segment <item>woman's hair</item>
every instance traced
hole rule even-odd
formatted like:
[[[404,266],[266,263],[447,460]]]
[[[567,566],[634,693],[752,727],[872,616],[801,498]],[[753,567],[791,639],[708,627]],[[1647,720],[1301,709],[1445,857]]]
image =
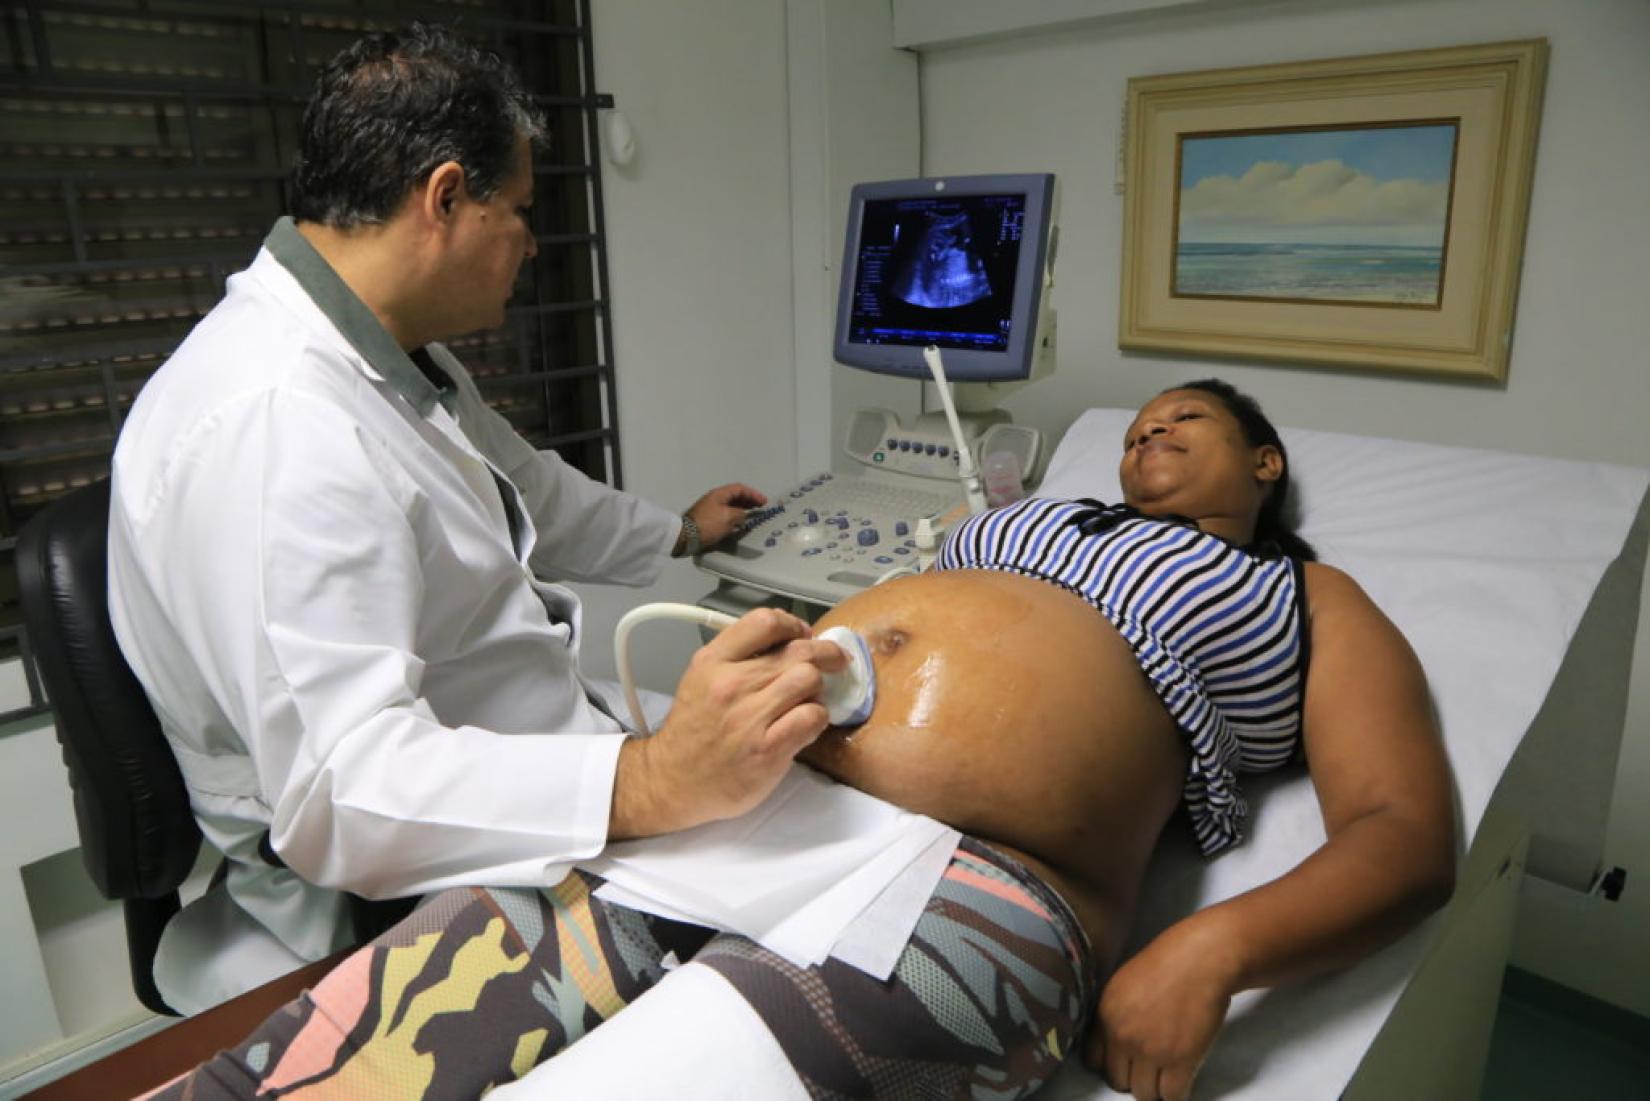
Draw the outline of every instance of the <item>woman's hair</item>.
[[[1248,446],[1255,448],[1268,445],[1276,448],[1282,461],[1282,472],[1263,501],[1250,549],[1259,549],[1273,544],[1284,555],[1304,561],[1317,561],[1316,549],[1296,532],[1293,519],[1288,454],[1280,436],[1256,400],[1222,380],[1209,378],[1179,384],[1162,391],[1195,390],[1215,396],[1239,423]]]
[[[462,166],[469,195],[483,201],[496,193],[514,167],[518,139],[540,140],[545,132],[544,118],[507,63],[439,27],[415,23],[403,32],[368,35],[346,48],[325,65],[303,116],[291,186],[291,207],[294,217],[340,229],[384,222],[436,167],[451,160]]]

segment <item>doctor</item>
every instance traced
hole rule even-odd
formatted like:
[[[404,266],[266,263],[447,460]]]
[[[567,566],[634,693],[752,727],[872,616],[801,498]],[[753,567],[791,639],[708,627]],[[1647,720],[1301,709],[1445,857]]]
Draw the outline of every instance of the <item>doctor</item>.
[[[435,29],[360,41],[328,65],[304,116],[291,198],[295,218],[278,221],[253,262],[138,397],[115,450],[110,538],[110,598],[115,631],[175,750],[205,837],[228,857],[220,881],[168,925],[156,964],[157,984],[176,1009],[193,1012],[356,941],[349,895],[404,899],[456,885],[550,886],[612,839],[653,835],[734,815],[760,802],[827,721],[814,696],[843,653],[782,612],[753,612],[699,652],[678,687],[675,706],[654,739],[630,739],[580,677],[581,604],[563,580],[649,584],[666,553],[682,555],[727,536],[764,497],[743,484],[713,488],[681,515],[595,482],[523,441],[485,402],[442,338],[500,324],[521,262],[534,254],[530,150],[544,122],[503,64]]]

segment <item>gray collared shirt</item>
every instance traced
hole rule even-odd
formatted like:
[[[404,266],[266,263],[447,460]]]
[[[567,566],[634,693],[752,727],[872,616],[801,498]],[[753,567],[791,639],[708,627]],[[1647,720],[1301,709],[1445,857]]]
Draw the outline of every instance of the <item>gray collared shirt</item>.
[[[422,416],[427,418],[438,403],[456,418],[459,397],[456,384],[422,347],[410,354],[398,345],[377,317],[298,230],[290,215],[278,219],[263,245],[280,262],[356,351]],[[511,544],[519,549],[524,528],[515,491],[496,469],[492,471],[508,525]]]
[[[298,230],[293,218],[284,215],[276,222],[263,245],[293,277],[339,332],[395,390],[425,418],[438,402],[451,413],[456,411],[457,386],[424,354],[429,369],[422,369],[410,354],[401,348],[366,304],[351,289],[307,239]]]

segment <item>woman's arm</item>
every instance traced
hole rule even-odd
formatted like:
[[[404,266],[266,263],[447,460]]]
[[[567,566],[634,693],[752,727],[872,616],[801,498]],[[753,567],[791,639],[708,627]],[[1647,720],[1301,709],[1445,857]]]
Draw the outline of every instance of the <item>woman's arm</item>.
[[[1306,568],[1311,624],[1311,659],[1303,713],[1306,753],[1328,836],[1325,844],[1291,872],[1269,883],[1192,915],[1168,929],[1115,973],[1103,994],[1089,1061],[1102,1060],[1110,1082],[1142,1099],[1183,1099],[1223,1020],[1232,994],[1343,967],[1388,943],[1447,900],[1454,884],[1455,825],[1449,772],[1418,662],[1400,633],[1350,578],[1331,567],[1312,564]]]

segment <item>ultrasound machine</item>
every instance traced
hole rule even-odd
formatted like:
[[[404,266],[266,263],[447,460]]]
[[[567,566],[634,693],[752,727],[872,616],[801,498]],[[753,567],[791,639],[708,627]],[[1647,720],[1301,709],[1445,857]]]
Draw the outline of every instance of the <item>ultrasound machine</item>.
[[[970,511],[1012,500],[1036,482],[1045,458],[1042,436],[994,405],[1000,396],[1053,370],[1054,315],[1048,304],[1056,242],[1057,189],[1052,174],[995,175],[862,183],[852,188],[834,335],[834,359],[846,366],[920,382],[934,380],[945,411],[921,413],[910,425],[889,409],[861,408],[851,419],[843,446],[854,472],[820,472],[755,511],[741,535],[696,557],[697,567],[716,578],[718,587],[699,604],[735,615],[763,605],[784,607],[809,619],[868,586],[925,566],[948,525]]]

